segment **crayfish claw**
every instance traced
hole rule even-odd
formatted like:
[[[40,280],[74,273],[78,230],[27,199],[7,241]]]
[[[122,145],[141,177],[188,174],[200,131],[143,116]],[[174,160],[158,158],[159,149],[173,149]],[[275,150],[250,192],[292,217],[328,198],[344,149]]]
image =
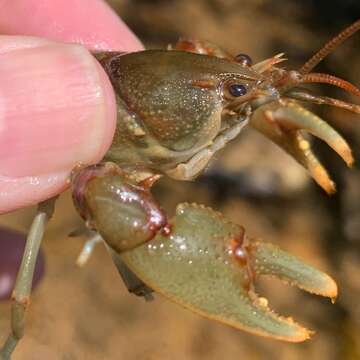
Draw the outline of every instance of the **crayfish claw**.
[[[305,139],[302,133],[304,131],[309,133],[325,141],[334,151],[338,153],[348,166],[352,165],[354,160],[351,149],[344,138],[334,129],[323,120],[314,114],[292,101],[283,101],[282,104],[276,103],[271,103],[260,108],[256,111],[250,121],[251,125],[286,151],[308,170],[310,174],[315,180],[326,192],[330,194],[335,192],[335,185],[324,168],[311,150],[310,142]]]
[[[292,132],[294,133],[289,133],[282,143],[282,147],[298,161],[310,174],[317,183],[329,194],[334,194],[336,191],[336,186],[324,166],[320,162],[312,150],[310,142],[299,132]]]
[[[345,139],[334,129],[318,116],[304,108],[295,102],[293,101],[287,101],[285,107],[281,107],[276,111],[275,116],[283,123],[285,127],[287,126],[291,129],[304,130],[321,139],[327,143],[344,161],[350,168],[354,161],[351,149]]]
[[[312,333],[291,319],[280,316],[269,309],[267,300],[255,293],[255,282],[258,275],[264,274],[276,276],[310,292],[334,298],[336,294],[336,285],[330,277],[274,246],[249,239],[242,227],[227,220],[223,215],[203,206],[192,204],[182,204],[177,207],[176,215],[170,220],[171,232],[166,235],[160,232],[149,242],[129,251],[118,254],[128,267],[148,286],[173,301],[203,316],[252,333],[277,339],[294,342],[305,341]]]
[[[256,274],[261,275],[271,275],[311,293],[331,298],[334,303],[337,296],[337,286],[334,280],[328,275],[316,269],[300,260],[296,257],[282,250],[273,244],[260,242],[256,242],[251,245],[251,255],[255,258],[254,267]]]

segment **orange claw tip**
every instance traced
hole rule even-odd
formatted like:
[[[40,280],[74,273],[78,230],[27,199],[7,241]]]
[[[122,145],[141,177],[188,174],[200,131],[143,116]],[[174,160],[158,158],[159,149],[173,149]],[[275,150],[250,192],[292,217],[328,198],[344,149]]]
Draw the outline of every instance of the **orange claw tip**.
[[[332,195],[336,193],[336,184],[332,181],[327,172],[324,168],[319,162],[317,165],[312,168],[309,168],[309,170],[311,175],[318,184],[319,186],[325,190],[328,195]]]
[[[338,288],[336,282],[328,275],[324,273],[322,273],[320,278],[320,276],[317,277],[316,281],[314,281],[314,287],[312,288],[304,288],[299,284],[295,284],[300,288],[302,288],[307,291],[313,294],[331,298],[332,303],[335,303],[338,293]]]
[[[345,149],[343,153],[343,158],[349,168],[351,168],[353,166],[354,162],[354,158],[352,152],[350,148],[346,149]]]
[[[320,183],[320,185],[326,192],[330,196],[335,194],[337,190],[336,191],[336,186],[334,182],[330,181],[332,182],[325,184],[321,185]]]
[[[325,296],[330,298],[333,304],[334,303],[335,303],[338,293],[338,287],[336,283],[331,277],[326,274],[324,274],[324,283],[323,287],[319,293],[317,294],[320,295]]]
[[[354,163],[354,159],[351,148],[345,140],[339,137],[339,138],[330,145],[338,154],[344,161],[347,165],[348,167],[352,167],[353,163]]]
[[[327,293],[328,294],[324,295],[330,298],[332,303],[334,304],[336,301],[338,294],[338,288],[336,283],[331,278],[332,282],[332,285],[329,285],[327,289]]]

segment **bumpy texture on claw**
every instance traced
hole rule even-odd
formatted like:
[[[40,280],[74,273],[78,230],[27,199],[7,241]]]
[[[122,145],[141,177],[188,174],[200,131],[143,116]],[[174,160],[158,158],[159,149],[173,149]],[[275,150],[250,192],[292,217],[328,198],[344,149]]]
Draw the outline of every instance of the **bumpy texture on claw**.
[[[337,285],[327,274],[321,273],[303,262],[296,257],[282,250],[278,247],[269,243],[256,242],[251,246],[252,252],[252,256],[255,258],[254,269],[257,274],[272,275],[277,277],[287,282],[311,293],[328,297],[335,301],[337,294]]]
[[[137,276],[151,288],[187,308],[207,317],[237,328],[268,337],[294,342],[305,341],[312,333],[289,318],[280,317],[267,307],[267,300],[258,297],[254,290],[254,279],[259,274],[272,274],[312,293],[335,298],[337,291],[336,284],[330,277],[274,246],[257,242],[253,242],[246,238],[242,227],[226,220],[222,215],[202,206],[185,204],[180,204],[171,222],[172,232],[167,236],[158,234],[149,242],[137,248],[118,255]]]

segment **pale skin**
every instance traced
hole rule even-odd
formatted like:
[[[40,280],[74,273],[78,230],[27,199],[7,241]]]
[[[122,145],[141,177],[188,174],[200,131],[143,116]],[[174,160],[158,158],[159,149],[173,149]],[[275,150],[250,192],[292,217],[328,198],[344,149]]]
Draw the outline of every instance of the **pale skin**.
[[[142,44],[102,0],[94,0],[86,2],[77,0],[61,1],[56,0],[43,4],[37,0],[29,1],[1,1],[0,24],[0,76],[2,80],[0,102],[3,106],[0,116],[0,214],[26,206],[41,203],[28,235],[26,249],[13,294],[14,303],[12,309],[12,330],[4,349],[0,354],[1,359],[9,358],[18,340],[22,337],[24,330],[24,316],[28,304],[35,263],[45,226],[53,211],[54,200],[42,201],[57,195],[67,187],[70,170],[78,163],[96,163],[103,157],[111,142],[115,128],[116,111],[114,94],[106,74],[86,49],[111,51],[115,50],[128,52],[142,50]],[[29,91],[25,99],[20,95],[25,88],[33,89],[37,83],[36,91]],[[21,67],[17,59],[28,58],[26,68]],[[81,88],[71,88],[72,83],[81,84]],[[63,70],[69,67],[76,69],[72,73]],[[72,42],[86,46],[64,44]],[[29,17],[29,11],[38,15]],[[25,120],[32,117],[32,123]],[[48,96],[52,91],[55,96]]]
[[[106,75],[86,49],[78,46],[52,42],[72,42],[83,44],[89,49],[127,51],[142,50],[142,44],[102,0],[93,0],[85,3],[79,0],[63,1],[57,0],[43,3],[36,0],[30,1],[1,1],[0,22],[0,76],[2,80],[0,103],[5,104],[0,113],[0,213],[35,204],[60,192],[66,188],[69,172],[78,162],[89,163],[96,163],[102,158],[110,144],[114,132],[116,113],[113,91]],[[82,87],[76,94],[69,92],[69,85],[81,81]],[[27,69],[16,69],[17,59],[27,58]],[[29,88],[26,99],[21,98],[19,89]],[[64,66],[76,69],[76,73],[66,73]],[[39,102],[46,104],[41,113],[38,110]],[[54,109],[59,110],[59,104],[65,105],[54,117]],[[48,97],[49,88],[56,96]],[[35,82],[37,86],[37,94],[32,89]],[[38,16],[28,16],[30,10]],[[43,70],[53,77],[44,76]],[[21,112],[26,108],[27,117]],[[30,116],[33,122],[25,121]],[[92,18],[91,24],[86,20]],[[88,100],[82,102],[80,97]]]

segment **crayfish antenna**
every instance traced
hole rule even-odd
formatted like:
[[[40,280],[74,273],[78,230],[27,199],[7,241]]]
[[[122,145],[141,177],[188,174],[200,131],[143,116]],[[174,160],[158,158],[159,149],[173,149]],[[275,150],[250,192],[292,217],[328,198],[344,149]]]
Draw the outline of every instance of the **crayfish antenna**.
[[[300,90],[296,89],[292,89],[286,93],[286,97],[292,98],[300,101],[309,102],[321,105],[328,105],[347,110],[355,113],[360,114],[360,105],[355,104],[347,102],[337,99],[325,96],[321,96],[310,93],[308,89],[302,89]]]
[[[346,28],[336,36],[329,41],[317,52],[298,70],[302,74],[307,74],[319,63],[329,54],[337,47],[356,32],[360,29],[360,19],[355,22]]]
[[[356,96],[360,97],[360,89],[358,88],[354,85],[347,81],[332,75],[320,73],[309,73],[302,76],[300,81],[298,82],[303,83],[324,83],[332,85],[340,88]]]

